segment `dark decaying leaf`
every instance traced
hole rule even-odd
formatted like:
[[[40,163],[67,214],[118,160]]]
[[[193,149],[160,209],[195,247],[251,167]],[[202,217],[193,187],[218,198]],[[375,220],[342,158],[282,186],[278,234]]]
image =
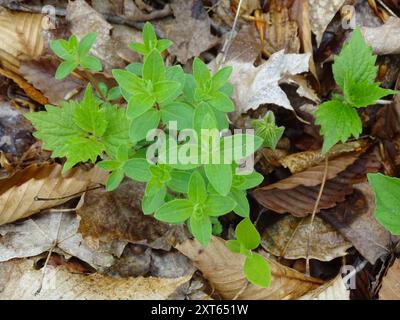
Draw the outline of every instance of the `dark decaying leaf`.
[[[324,172],[325,164],[321,164],[289,177],[274,184],[254,190],[253,194],[256,199],[261,205],[278,213],[290,213],[295,216],[304,217],[312,213],[318,195]],[[363,182],[366,178],[366,173],[371,172],[375,172],[379,170],[380,164],[374,155],[369,152],[360,156],[357,154],[350,154],[342,156],[329,162],[327,179],[319,205],[318,210],[332,208],[337,204],[345,200],[346,195],[351,194],[353,190],[353,184]]]
[[[367,183],[355,185],[353,194],[347,197],[346,201],[331,209],[327,210],[321,210],[320,215],[323,219],[331,224],[349,240],[361,254],[366,259],[372,264],[375,264],[378,259],[389,254],[392,241],[390,234],[378,223],[374,217],[375,204],[374,203],[374,196],[371,189]]]

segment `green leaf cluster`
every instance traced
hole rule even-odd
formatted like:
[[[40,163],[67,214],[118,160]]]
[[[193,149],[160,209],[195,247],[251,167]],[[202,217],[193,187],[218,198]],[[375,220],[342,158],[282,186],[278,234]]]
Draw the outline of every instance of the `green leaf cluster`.
[[[381,88],[379,83],[375,82],[377,71],[376,61],[377,57],[373,54],[371,49],[366,43],[359,28],[353,31],[352,37],[349,42],[345,44],[339,56],[335,56],[333,67],[334,78],[344,95],[334,95],[332,99],[320,105],[316,113],[316,124],[321,125],[321,132],[324,137],[324,142],[322,152],[325,153],[334,145],[340,141],[344,143],[352,136],[358,138],[362,131],[362,122],[355,108],[366,107],[374,103],[378,100],[388,95],[397,93],[395,91]]]
[[[102,70],[102,65],[99,59],[89,54],[89,52],[96,40],[97,34],[95,33],[87,33],[79,42],[75,35],[72,35],[68,40],[60,39],[51,41],[50,46],[55,54],[64,61],[58,66],[55,77],[58,81],[66,77],[74,71],[78,67],[92,71],[97,72]]]
[[[258,286],[268,288],[271,281],[271,270],[267,262],[264,257],[252,251],[260,245],[260,235],[255,227],[249,218],[245,218],[236,226],[235,232],[236,240],[231,240],[227,242],[227,246],[232,252],[241,254],[245,256],[244,273],[247,279],[252,283]]]
[[[286,128],[282,127],[278,127],[275,122],[275,117],[273,112],[268,111],[263,119],[255,120],[252,121],[252,125],[256,132],[256,135],[264,139],[264,146],[275,150],[277,145],[283,134]]]

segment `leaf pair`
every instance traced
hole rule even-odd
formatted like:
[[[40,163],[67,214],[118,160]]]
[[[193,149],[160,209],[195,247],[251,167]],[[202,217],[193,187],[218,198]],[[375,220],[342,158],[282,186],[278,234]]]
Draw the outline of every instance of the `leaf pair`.
[[[375,80],[377,74],[376,57],[372,54],[372,50],[366,43],[359,28],[353,31],[351,39],[343,48],[339,56],[336,57],[333,65],[333,73],[336,82],[342,90],[344,96],[334,96],[332,100],[321,104],[316,112],[316,124],[321,125],[321,132],[324,137],[324,143],[322,151],[324,154],[335,144],[340,141],[344,143],[353,135],[357,139],[362,131],[362,123],[355,108],[365,107],[374,103],[381,98],[391,94],[395,94],[396,91],[381,88]]]
[[[100,60],[89,54],[89,52],[96,40],[97,34],[95,33],[87,33],[79,42],[75,35],[70,36],[69,41],[62,39],[51,41],[50,46],[54,53],[64,61],[58,66],[55,77],[58,81],[66,77],[78,67],[80,67],[92,71],[97,72],[102,70],[102,66]]]
[[[265,258],[258,254],[251,251],[260,245],[261,238],[257,230],[254,226],[249,218],[245,218],[236,226],[235,232],[236,240],[231,240],[227,242],[227,245],[230,250],[235,253],[239,253],[245,256],[246,258],[244,266],[244,273],[247,279],[252,283],[261,287],[269,287],[271,279],[271,270]]]
[[[158,220],[173,224],[177,224],[187,221],[190,229],[195,238],[205,247],[211,239],[212,233],[212,218],[221,216],[231,211],[235,208],[236,204],[234,200],[214,194],[208,194],[206,184],[203,178],[199,172],[195,171],[191,175],[188,187],[188,199],[176,199],[166,203],[156,211],[155,216]]]

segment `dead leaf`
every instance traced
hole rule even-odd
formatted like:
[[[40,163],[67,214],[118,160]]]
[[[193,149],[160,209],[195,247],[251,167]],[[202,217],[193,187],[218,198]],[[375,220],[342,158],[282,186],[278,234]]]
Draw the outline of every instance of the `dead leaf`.
[[[233,67],[233,72],[231,77],[231,81],[235,88],[233,98],[236,105],[236,114],[246,113],[249,109],[256,109],[262,104],[275,104],[291,110],[293,109],[286,94],[278,85],[284,76],[297,74],[308,71],[310,54],[285,54],[283,50],[272,55],[269,60],[257,67],[253,67],[253,63],[246,62],[246,63],[234,60],[229,61],[225,64]]]
[[[177,57],[178,62],[184,64],[193,57],[199,56],[202,53],[215,46],[219,41],[219,39],[211,34],[210,29],[211,23],[208,15],[201,1],[191,0],[171,0],[171,6],[175,19],[164,19],[159,22],[159,27],[163,33],[163,37],[169,39],[174,42],[174,45],[168,49],[169,52]]]
[[[328,210],[321,210],[320,217],[331,224],[345,237],[349,240],[365,259],[367,259],[371,264],[375,264],[379,258],[386,256],[390,253],[391,238],[390,233],[383,228],[376,220],[374,216],[375,207],[374,200],[374,196],[371,189],[367,183],[363,183],[354,187],[354,193],[346,199],[347,200],[336,207]]]
[[[335,230],[332,226],[317,216],[315,218],[312,228],[312,240],[310,243],[309,253],[307,256],[307,243],[310,232],[310,223],[311,217],[303,218],[298,218],[288,215],[267,227],[264,231],[261,244],[264,249],[270,253],[278,257],[282,257],[286,259],[297,259],[309,257],[311,259],[316,259],[322,261],[330,261],[338,257],[342,257],[347,255],[347,250],[352,247],[352,244],[344,239],[342,235]]]
[[[3,67],[17,74],[19,71],[20,61],[34,59],[38,58],[42,53],[44,46],[44,41],[42,31],[42,24],[43,16],[40,14],[36,14],[21,12],[14,12],[1,8],[0,15],[0,59],[2,67]]]
[[[350,291],[347,290],[341,275],[338,275],[336,278],[328,282],[320,287],[300,298],[299,300],[350,300]]]
[[[96,11],[88,4],[83,0],[77,0],[69,3],[68,2],[66,19],[70,22],[71,28],[71,33],[75,34],[79,39],[90,32],[97,32],[97,39],[91,50],[91,53],[102,61],[105,72],[110,72],[114,68],[120,68],[124,67],[124,60],[117,55],[115,43],[112,39],[111,36],[112,25],[106,21],[104,17]]]
[[[29,97],[33,100],[43,105],[47,104],[48,100],[47,99],[41,92],[37,90],[32,86],[23,78],[17,74],[11,71],[4,69],[0,68],[0,75],[4,76],[14,81],[27,95]]]
[[[144,184],[129,180],[125,180],[118,189],[112,192],[107,192],[104,190],[95,190],[87,192],[84,197],[84,204],[76,211],[81,218],[79,230],[85,238],[89,237],[104,241],[108,241],[117,239],[139,244],[144,244],[153,248],[160,249],[169,250],[171,246],[169,240],[172,236],[173,230],[168,225],[158,221],[151,216],[144,216],[141,207],[141,200],[144,190]]]
[[[303,274],[280,264],[271,259],[267,259],[272,271],[272,277],[271,286],[267,289],[248,284],[243,273],[244,256],[233,253],[226,247],[225,241],[220,238],[214,237],[206,248],[200,246],[195,240],[187,240],[175,247],[189,258],[193,263],[203,274],[217,292],[225,299],[233,299],[239,292],[245,288],[243,292],[239,295],[238,299],[243,300],[279,300],[294,299],[298,298],[320,286],[322,281],[315,278],[307,277]]]
[[[379,292],[379,299],[382,300],[400,300],[400,261],[398,258],[394,263],[389,269],[386,275],[383,279],[382,284],[382,286]]]
[[[300,217],[304,217],[312,213],[317,198],[324,173],[325,167],[325,162],[275,183],[255,190],[253,194],[256,199],[261,205],[278,213],[290,213],[295,216]],[[356,154],[346,154],[329,162],[328,169],[327,179],[317,212],[322,209],[332,208],[338,203],[344,201],[346,195],[353,193],[353,184],[365,181],[366,177],[366,173],[378,171],[381,165],[373,154],[366,154],[360,157]]]
[[[379,55],[400,54],[400,35],[397,31],[400,27],[400,19],[396,17],[390,17],[388,21],[384,25],[377,27],[365,27],[361,28],[361,30],[367,43],[371,46],[374,54]]]
[[[323,35],[326,29],[336,14],[344,4],[346,0],[308,0],[310,9],[310,16],[311,28],[313,32],[316,36],[318,46],[320,45]]]
[[[20,68],[20,74],[31,84],[37,89],[41,91],[48,100],[49,103],[57,105],[63,100],[67,100],[81,91],[85,84],[84,82],[76,78],[69,76],[62,80],[56,80],[54,77],[56,70],[58,66],[58,62],[52,57],[44,57],[38,60],[22,61]]]
[[[81,168],[74,168],[68,171],[65,175],[61,175],[62,166],[58,164],[50,164],[38,165],[34,164],[6,179],[0,180],[0,225],[18,220],[29,216],[42,210],[47,209],[66,202],[74,197],[81,192],[87,190],[89,186],[105,182],[107,176],[107,172],[96,167],[89,170],[85,170]],[[54,199],[46,201],[35,201],[36,197]]]
[[[283,167],[288,168],[291,172],[293,174],[306,170],[306,169],[316,165],[325,159],[325,155],[324,155],[319,151],[307,151],[291,154],[283,158],[278,160],[282,165]],[[363,148],[366,146],[366,142],[362,140],[358,141],[334,145],[327,154],[329,160],[330,160],[343,154],[361,150]]]
[[[80,234],[77,234],[79,222],[75,214],[63,212],[51,212],[34,217],[21,223],[9,224],[0,227],[0,261],[2,262],[17,258],[33,257],[48,251],[54,251],[62,254],[65,256],[74,256],[98,269],[109,267],[113,264],[114,260],[113,253],[116,257],[121,254],[125,244],[121,243],[115,247],[116,250],[106,250],[102,248],[98,251],[92,250],[89,246],[85,244]]]
[[[191,275],[174,279],[167,279],[150,277],[146,278],[141,277],[133,278],[113,278],[97,274],[86,275],[69,273],[64,267],[48,267],[44,279],[42,289],[39,294],[35,294],[42,282],[42,270],[34,270],[32,259],[19,260],[15,260],[0,264],[0,299],[15,300],[119,300],[125,299],[152,300],[166,300],[180,286],[184,284],[190,280]]]

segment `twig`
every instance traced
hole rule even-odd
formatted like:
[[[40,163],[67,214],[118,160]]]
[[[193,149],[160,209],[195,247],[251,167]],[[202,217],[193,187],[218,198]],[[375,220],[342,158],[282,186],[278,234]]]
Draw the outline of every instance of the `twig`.
[[[37,196],[34,197],[34,201],[50,201],[59,200],[76,197],[77,196],[79,196],[86,192],[96,190],[104,187],[104,185],[100,184],[99,185],[99,186],[86,189],[87,190],[82,191],[69,195],[61,197],[51,198],[44,198]]]
[[[398,18],[398,17],[385,3],[381,0],[377,0],[377,1],[386,11],[393,16]]]
[[[325,168],[321,185],[317,199],[314,206],[309,227],[308,237],[307,241],[306,260],[306,275],[310,276],[309,254],[310,248],[311,238],[313,231],[313,224],[318,207],[322,196],[326,181],[328,172],[328,157],[325,157]]]

